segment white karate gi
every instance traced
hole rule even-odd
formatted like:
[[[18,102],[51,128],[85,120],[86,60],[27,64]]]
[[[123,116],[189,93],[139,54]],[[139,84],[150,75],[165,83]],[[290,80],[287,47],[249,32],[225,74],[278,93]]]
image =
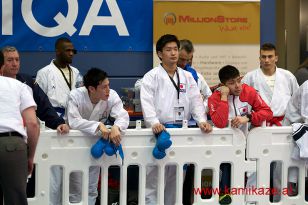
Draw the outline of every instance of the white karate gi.
[[[203,98],[204,98],[203,101],[206,111],[208,110],[208,99],[212,94],[211,90],[210,89],[210,88],[206,82],[204,78],[201,74],[197,72],[198,80],[197,84],[201,94],[202,94]]]
[[[242,82],[247,84],[253,87],[258,91],[262,98],[270,107],[273,112],[274,117],[284,116],[288,101],[295,92],[299,87],[295,77],[290,71],[279,68],[276,68],[276,74],[274,90],[273,92],[270,88],[265,81],[264,73],[263,75],[261,68],[257,69],[247,73],[243,78]]]
[[[285,117],[283,123],[285,125],[289,125],[296,122],[303,123],[305,122],[308,123],[308,80],[306,80],[294,94],[291,98],[287,106],[286,111]]]
[[[70,92],[70,90],[61,72],[55,65],[52,60],[50,64],[41,69],[37,72],[36,81],[48,97],[53,107],[57,107],[66,108],[67,102],[67,98]],[[77,76],[79,75],[79,71],[75,68],[71,66],[70,67],[72,71],[72,76],[71,89],[75,89],[76,88],[76,84]]]
[[[299,87],[299,86],[295,77],[290,71],[276,67],[275,77],[275,81],[274,90],[272,91],[266,82],[265,77],[261,69],[261,68],[251,71],[246,74],[242,80],[242,82],[247,84],[253,87],[258,91],[262,98],[270,107],[273,113],[273,117],[281,117],[285,115],[287,105],[291,97],[296,91]],[[279,189],[281,188],[281,181],[280,183],[281,175],[281,163],[274,163],[273,186]],[[256,181],[255,175],[252,175],[247,182],[247,186],[255,185]],[[280,196],[276,195],[274,197],[274,201],[278,201]],[[279,122],[282,123],[282,120]]]
[[[72,71],[71,89],[68,86],[62,74],[58,68],[57,68],[52,60],[50,64],[44,67],[37,72],[36,81],[48,97],[50,102],[57,112],[59,116],[63,116],[65,111],[61,112],[56,108],[66,109],[67,105],[67,100],[70,90],[76,88],[76,81],[78,74],[79,76],[79,71],[75,68],[71,66],[70,67]],[[62,200],[62,168],[59,166],[52,166],[51,169],[51,173],[50,182],[51,186],[50,205],[60,205]]]
[[[178,104],[178,100],[177,97],[178,93],[171,81],[167,73],[161,65],[146,73],[144,77],[143,77],[140,96],[144,119],[147,127],[152,127],[154,124],[159,123],[163,124],[168,123],[174,123],[174,106]],[[202,98],[199,90],[195,81],[190,73],[178,67],[178,71],[180,80],[180,87],[182,86],[180,93],[179,100],[179,105],[183,106],[185,111],[185,115],[184,119],[189,120],[192,114],[194,119],[198,122],[205,122],[206,120],[205,109],[202,102]],[[173,77],[175,83],[177,83],[177,77],[176,72]]]
[[[108,100],[104,101],[100,100],[94,107],[90,100],[86,87],[81,87],[71,91],[68,99],[67,116],[68,122],[71,128],[79,130],[87,134],[91,135],[95,135],[100,122],[104,123],[107,119],[109,115],[115,119],[114,125],[117,125],[120,129],[122,133],[127,129],[129,122],[129,117],[127,111],[123,107],[122,101],[118,95],[114,90],[110,90],[110,94]],[[94,205],[98,194],[97,189],[100,167],[90,167],[89,174],[89,194],[88,205]],[[81,192],[82,190],[81,183],[82,178],[81,173],[77,172],[73,172],[72,175],[70,185],[72,192],[70,195],[70,202],[79,202],[81,198]]]
[[[203,103],[207,112],[208,109],[208,99],[212,94],[210,87],[209,87],[204,78],[200,73],[197,73],[198,77],[198,80],[197,85],[204,99],[203,98]],[[140,92],[142,82],[142,78],[136,81],[134,87],[136,91],[136,92]]]
[[[144,119],[147,127],[151,127],[157,123],[165,124],[166,123],[174,123],[174,107],[179,105],[184,107],[184,120],[189,120],[193,116],[197,123],[206,121],[206,116],[201,94],[194,79],[190,73],[180,68],[177,68],[180,80],[180,88],[179,101],[178,98],[178,93],[167,73],[161,65],[146,73],[142,80],[141,91],[140,96]],[[157,204],[157,171],[157,167],[148,167],[147,171],[146,194],[146,204]],[[173,205],[175,202],[175,194],[172,188],[174,189],[176,185],[176,166],[168,166],[165,175],[166,184],[165,191],[165,205]],[[173,77],[174,82],[177,84],[178,81],[176,72]]]

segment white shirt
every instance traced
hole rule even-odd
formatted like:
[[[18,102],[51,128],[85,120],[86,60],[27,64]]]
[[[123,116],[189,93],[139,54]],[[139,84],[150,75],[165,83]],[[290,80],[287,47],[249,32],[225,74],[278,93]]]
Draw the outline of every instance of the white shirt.
[[[147,127],[152,127],[154,124],[159,123],[165,124],[166,123],[174,123],[174,110],[175,106],[179,105],[184,107],[184,120],[189,120],[192,114],[194,119],[198,122],[206,122],[206,117],[205,110],[200,92],[194,79],[190,73],[178,67],[177,68],[180,80],[180,86],[179,101],[178,98],[178,93],[176,89],[170,79],[167,73],[161,65],[157,66],[147,73],[146,73],[142,80],[141,90],[140,94],[142,110],[143,110],[143,116]],[[176,72],[173,77],[175,83],[177,83],[177,77]]]
[[[0,133],[11,132],[15,131],[23,135],[25,140],[27,139],[27,135],[21,113],[26,109],[30,107],[36,107],[31,90],[27,85],[22,83],[17,80],[11,78],[0,76],[0,94],[1,98],[0,103]]]
[[[123,107],[122,101],[118,95],[114,90],[110,90],[109,97],[107,101],[100,100],[96,105],[93,105],[90,100],[86,87],[81,87],[74,90],[72,90],[68,98],[67,116],[68,122],[71,128],[79,130],[87,134],[94,135],[97,129],[100,122],[104,123],[107,119],[109,115],[115,119],[114,125],[117,125],[121,131],[125,131],[127,129],[129,122],[129,117],[127,111]]]
[[[276,76],[276,71],[274,74],[270,76],[266,75],[263,73],[264,76],[267,84],[270,88],[273,93],[274,89]]]
[[[61,72],[55,65],[52,60],[50,64],[41,69],[37,72],[36,81],[48,97],[53,107],[57,107],[66,108],[67,104],[67,98],[70,92],[70,89],[67,84]],[[76,82],[79,71],[75,68],[71,66],[70,67],[72,70],[71,89],[75,89],[76,87]]]

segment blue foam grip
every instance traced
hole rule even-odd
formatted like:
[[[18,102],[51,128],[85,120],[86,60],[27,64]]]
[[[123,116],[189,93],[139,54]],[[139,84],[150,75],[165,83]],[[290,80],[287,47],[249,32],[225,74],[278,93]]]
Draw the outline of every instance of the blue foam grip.
[[[96,159],[101,157],[104,153],[104,152],[109,156],[116,155],[116,154],[119,149],[119,154],[122,160],[122,165],[123,163],[124,157],[124,153],[121,144],[119,146],[115,146],[112,142],[109,142],[109,141],[102,138],[100,138],[91,148],[91,155]]]
[[[160,150],[156,147],[155,146],[152,153],[153,155],[156,159],[163,159],[166,155],[165,151],[162,151]]]
[[[164,151],[172,145],[172,142],[170,138],[170,134],[166,131],[164,130],[158,135],[157,139],[156,144],[154,148],[152,153],[155,158],[157,159],[161,159],[165,157],[167,153]]]
[[[162,131],[158,136],[156,145],[158,148],[159,149],[163,151],[168,148],[172,145],[172,141],[170,139],[170,134],[168,132],[164,131]]]
[[[107,144],[105,148],[105,153],[109,156],[111,156],[116,153],[115,147],[114,144],[108,143]]]
[[[91,155],[95,158],[99,158],[103,155],[105,146],[106,146],[106,141],[104,139],[101,138],[92,146],[91,151]]]

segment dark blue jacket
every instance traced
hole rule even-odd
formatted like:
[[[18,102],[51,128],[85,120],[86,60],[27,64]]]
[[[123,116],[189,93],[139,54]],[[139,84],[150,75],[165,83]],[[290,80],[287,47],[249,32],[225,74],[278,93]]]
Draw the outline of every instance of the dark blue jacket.
[[[37,83],[35,83],[32,77],[26,74],[17,74],[16,79],[23,83],[27,84],[28,86],[32,88],[33,92],[33,97],[37,106],[37,108],[36,113],[38,118],[42,121],[44,121],[46,126],[52,129],[56,129],[59,125],[63,124],[66,122],[62,119],[64,118],[59,117],[57,113],[54,109],[49,100],[47,96]]]

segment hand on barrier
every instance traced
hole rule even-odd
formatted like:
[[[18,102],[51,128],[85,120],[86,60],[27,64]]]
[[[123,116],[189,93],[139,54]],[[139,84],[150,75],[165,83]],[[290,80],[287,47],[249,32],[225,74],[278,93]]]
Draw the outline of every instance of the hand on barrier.
[[[170,134],[166,131],[164,130],[158,135],[156,145],[154,148],[152,153],[155,158],[157,159],[161,159],[165,157],[166,155],[165,150],[169,148],[172,144],[172,142],[170,138]]]
[[[124,157],[124,153],[121,144],[118,146],[117,146],[113,143],[108,140],[101,138],[92,146],[91,151],[91,155],[96,159],[101,157],[104,153],[104,152],[109,156],[111,156],[115,154],[117,158],[117,151],[119,151],[119,154],[122,160],[122,165],[123,163]]]

